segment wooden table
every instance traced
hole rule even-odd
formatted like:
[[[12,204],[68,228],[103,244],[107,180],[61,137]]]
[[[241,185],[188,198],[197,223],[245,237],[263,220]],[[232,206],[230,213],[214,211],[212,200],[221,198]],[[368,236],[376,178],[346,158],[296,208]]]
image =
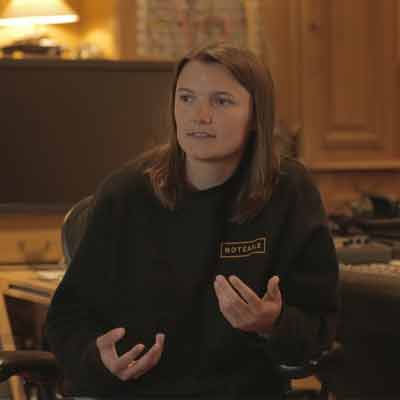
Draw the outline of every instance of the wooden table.
[[[6,300],[8,298],[23,300],[33,304],[49,306],[53,294],[59,282],[59,279],[44,279],[42,274],[51,271],[55,269],[47,270],[42,269],[38,270],[22,265],[6,266],[2,265],[0,268],[0,342],[2,350],[16,350],[16,344],[14,338],[12,327],[12,318],[7,307]],[[10,387],[13,400],[25,400],[25,395],[20,377],[12,377],[10,380]],[[32,318],[36,318],[33,314]]]

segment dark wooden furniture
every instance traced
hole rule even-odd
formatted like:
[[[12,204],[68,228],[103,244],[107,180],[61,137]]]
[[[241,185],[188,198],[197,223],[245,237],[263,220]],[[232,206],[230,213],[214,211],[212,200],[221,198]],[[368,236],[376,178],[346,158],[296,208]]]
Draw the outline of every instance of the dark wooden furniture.
[[[167,136],[168,102],[173,66],[170,62],[144,62],[89,60],[84,61],[68,60],[12,60],[0,59],[0,130],[0,146],[2,153],[0,160],[0,203],[63,206],[65,211],[81,198],[93,192],[102,179],[109,173],[151,146],[165,140]]]

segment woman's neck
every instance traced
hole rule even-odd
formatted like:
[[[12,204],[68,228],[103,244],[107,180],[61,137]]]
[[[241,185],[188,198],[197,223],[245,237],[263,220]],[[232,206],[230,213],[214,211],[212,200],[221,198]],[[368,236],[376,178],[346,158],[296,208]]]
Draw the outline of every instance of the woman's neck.
[[[186,160],[186,177],[188,184],[196,190],[205,190],[222,184],[232,176],[237,166],[236,163],[231,165],[223,162],[212,162],[208,161],[204,162],[196,160]]]

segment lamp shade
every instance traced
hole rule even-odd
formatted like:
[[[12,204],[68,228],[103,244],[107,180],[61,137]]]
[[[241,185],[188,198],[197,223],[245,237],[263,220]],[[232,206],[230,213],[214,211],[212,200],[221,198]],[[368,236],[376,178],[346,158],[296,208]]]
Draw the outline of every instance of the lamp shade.
[[[78,15],[62,0],[11,0],[0,17],[0,26],[10,26],[34,24],[60,24],[77,22],[79,19]]]

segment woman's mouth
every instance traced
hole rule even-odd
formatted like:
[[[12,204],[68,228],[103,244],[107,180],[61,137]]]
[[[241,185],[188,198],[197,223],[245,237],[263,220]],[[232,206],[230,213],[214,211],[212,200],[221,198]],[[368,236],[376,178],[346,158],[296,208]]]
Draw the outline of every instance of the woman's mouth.
[[[193,132],[188,132],[187,135],[188,136],[196,138],[214,138],[217,136],[208,132],[202,131],[195,131]]]

